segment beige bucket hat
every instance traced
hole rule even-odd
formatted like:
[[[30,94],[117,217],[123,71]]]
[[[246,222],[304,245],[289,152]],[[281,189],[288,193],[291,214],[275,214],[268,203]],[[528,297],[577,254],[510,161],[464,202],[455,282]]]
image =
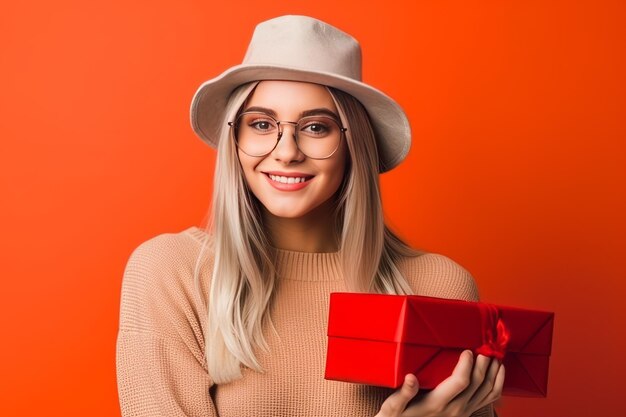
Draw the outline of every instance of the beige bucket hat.
[[[361,49],[358,41],[351,36],[328,24],[312,17],[297,15],[285,15],[259,23],[255,29],[242,64],[233,66],[218,76],[203,83],[196,92],[192,100],[190,112],[192,129],[204,141],[215,149],[225,120],[226,105],[232,92],[242,84],[263,80],[289,80],[315,83],[334,87],[352,95],[364,105],[371,119],[377,142],[380,161],[380,172],[388,171],[398,165],[407,155],[411,142],[411,132],[407,116],[399,104],[381,91],[361,82]]]

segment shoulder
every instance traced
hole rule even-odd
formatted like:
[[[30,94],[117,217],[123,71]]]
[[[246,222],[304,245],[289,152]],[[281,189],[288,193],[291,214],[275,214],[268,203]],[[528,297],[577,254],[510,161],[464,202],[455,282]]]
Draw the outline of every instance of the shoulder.
[[[197,256],[201,248],[205,244],[210,245],[211,241],[206,233],[198,227],[193,226],[178,232],[169,232],[160,234],[150,238],[138,245],[131,253],[129,259],[129,264],[138,263],[173,269],[184,266],[184,261]]]
[[[208,266],[212,265],[212,246],[207,234],[197,227],[191,227],[179,232],[163,233],[150,238],[140,244],[131,252],[124,271],[124,284],[128,285],[132,283],[148,286],[173,287],[177,284],[182,284],[181,279],[189,276],[193,276],[197,268],[202,268],[202,272],[206,272]]]
[[[212,269],[212,253],[209,237],[198,227],[192,227],[179,232],[163,233],[150,238],[140,244],[131,252],[125,267],[122,282],[120,314],[120,327],[139,331],[144,330],[165,333],[178,331],[173,327],[168,325],[198,314],[204,307],[203,295],[207,293]]]
[[[424,253],[413,257],[402,257],[398,263],[398,267],[415,294],[442,298],[459,299],[473,301],[478,301],[479,297],[478,288],[473,277],[468,270],[452,259],[444,255],[436,253]]]
[[[162,233],[146,240],[137,246],[131,253],[129,261],[146,260],[157,263],[165,261],[170,261],[174,258],[189,255],[197,251],[205,241],[209,241],[208,236],[202,229],[193,226],[181,231]]]

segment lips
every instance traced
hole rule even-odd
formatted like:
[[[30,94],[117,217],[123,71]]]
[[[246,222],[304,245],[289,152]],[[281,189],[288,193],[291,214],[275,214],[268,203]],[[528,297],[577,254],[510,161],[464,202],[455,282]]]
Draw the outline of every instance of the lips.
[[[270,174],[267,175],[274,181],[286,184],[300,183],[305,182],[310,179],[313,177],[295,177],[289,176],[291,177],[283,176],[277,176]]]
[[[296,172],[291,173],[271,171],[273,172],[263,172],[271,185],[275,188],[281,191],[296,191],[306,187],[314,176],[309,174]]]

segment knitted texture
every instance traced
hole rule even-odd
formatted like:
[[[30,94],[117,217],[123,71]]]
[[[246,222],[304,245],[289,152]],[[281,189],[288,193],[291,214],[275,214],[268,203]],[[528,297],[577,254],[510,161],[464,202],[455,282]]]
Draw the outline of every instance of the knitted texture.
[[[326,253],[312,253],[278,250],[277,262],[278,284],[271,314],[277,333],[264,329],[271,352],[256,351],[265,373],[243,369],[243,378],[227,384],[213,384],[207,370],[204,353],[204,333],[207,326],[206,295],[210,286],[212,259],[210,253],[202,263],[199,293],[195,288],[193,274],[202,243],[208,237],[202,229],[194,226],[177,233],[164,233],[145,241],[134,250],[127,263],[122,284],[120,318],[116,357],[118,391],[122,416],[204,417],[209,416],[233,417],[354,416],[372,417],[377,414],[382,403],[395,390],[324,379],[329,297],[331,292],[348,291],[343,280],[340,265],[340,252]],[[429,253],[400,260],[398,267],[408,281],[415,294],[478,301],[478,292],[473,278],[464,268],[443,255]],[[493,406],[487,406],[472,415],[476,417],[494,417]]]

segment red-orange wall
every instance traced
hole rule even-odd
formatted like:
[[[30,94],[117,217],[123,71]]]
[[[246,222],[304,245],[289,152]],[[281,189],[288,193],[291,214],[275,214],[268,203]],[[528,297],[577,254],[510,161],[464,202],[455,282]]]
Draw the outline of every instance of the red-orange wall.
[[[622,412],[626,342],[624,334],[626,172],[625,3],[621,1],[386,1],[366,6],[364,1],[268,2],[151,1],[54,1],[4,2],[0,14],[0,203],[2,271],[1,322],[3,334],[0,416],[119,416],[115,376],[115,349],[121,277],[128,255],[140,242],[161,232],[178,231],[204,220],[210,197],[214,152],[192,134],[188,119],[189,102],[199,83],[241,61],[255,23],[284,13],[311,14],[352,34],[363,43],[365,80],[396,98],[409,114],[415,135],[411,154],[399,168],[382,176],[385,208],[390,224],[414,245],[450,256],[475,275],[483,300],[557,312],[548,399],[502,398],[500,416],[613,416]]]

